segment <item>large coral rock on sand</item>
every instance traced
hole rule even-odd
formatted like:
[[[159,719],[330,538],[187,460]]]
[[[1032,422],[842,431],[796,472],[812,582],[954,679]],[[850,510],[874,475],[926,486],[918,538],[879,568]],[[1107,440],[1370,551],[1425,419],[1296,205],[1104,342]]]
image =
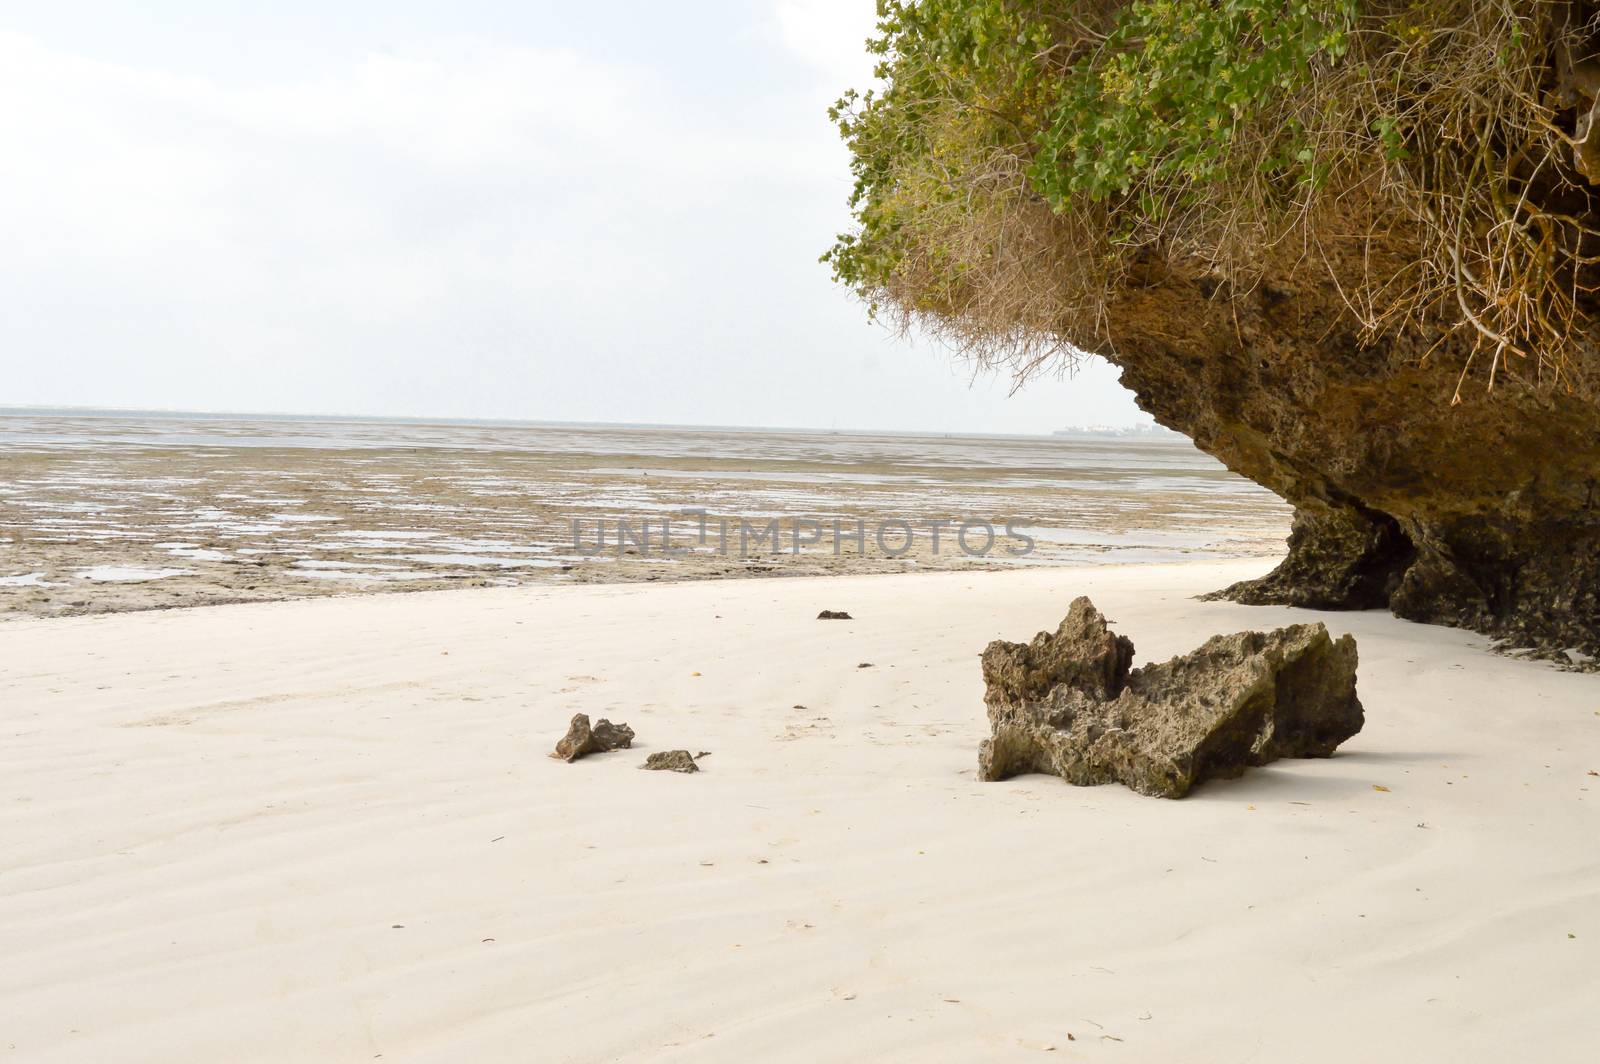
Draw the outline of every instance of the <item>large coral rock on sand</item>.
[[[1088,598],[1079,597],[1055,633],[1042,632],[1028,645],[995,640],[981,655],[992,734],[980,750],[980,779],[997,780],[1028,772],[1048,772],[1080,786],[1120,782],[1143,794],[1177,799],[1202,780],[1237,776],[1249,767],[1286,757],[1326,757],[1363,726],[1363,710],[1355,689],[1357,651],[1353,636],[1332,639],[1323,624],[1289,626],[1269,633],[1251,631],[1212,638],[1192,653],[1130,671],[1134,644],[1113,632]]]
[[[567,734],[559,741],[550,756],[570,763],[589,754],[630,747],[635,734],[627,724],[614,724],[603,718],[591,727],[590,719],[586,714],[580,713],[572,717]]]

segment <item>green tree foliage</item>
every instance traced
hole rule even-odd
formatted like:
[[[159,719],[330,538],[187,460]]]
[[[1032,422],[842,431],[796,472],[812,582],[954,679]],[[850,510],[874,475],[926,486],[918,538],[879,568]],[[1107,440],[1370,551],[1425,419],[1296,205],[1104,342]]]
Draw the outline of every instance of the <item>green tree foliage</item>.
[[[1208,181],[1224,177],[1235,132],[1278,95],[1303,84],[1314,61],[1344,55],[1354,0],[1222,0],[1216,3],[1143,0],[1097,12],[1090,4],[1009,2],[1005,0],[879,0],[879,35],[867,45],[880,59],[875,75],[888,86],[881,94],[847,92],[830,113],[852,149],[856,181],[852,202],[863,232],[844,236],[827,258],[846,283],[868,282],[893,266],[892,234],[907,212],[963,192],[951,170],[1008,149],[1030,160],[1024,172],[1031,190],[1060,210],[1075,196],[1099,200],[1163,180]],[[1311,175],[1312,154],[1292,122],[1268,165],[1272,171],[1303,179]],[[1139,201],[1153,215],[1162,205],[1147,196]]]
[[[1284,3],[1280,0],[1228,0],[1210,5],[1173,0],[1146,0],[1123,7],[1104,46],[1083,57],[1061,76],[1048,127],[1038,137],[1030,176],[1041,195],[1059,205],[1075,194],[1099,198],[1128,191],[1144,181],[1174,178],[1204,183],[1226,175],[1234,132],[1265,110],[1274,96],[1299,91],[1318,62],[1343,56],[1354,11],[1353,0]],[[1281,149],[1267,159],[1271,172],[1295,179],[1311,178],[1312,153],[1297,122],[1283,128]]]
[[[1194,261],[1223,278],[1247,276],[1288,235],[1353,210],[1371,228],[1407,226],[1416,246],[1413,276],[1377,279],[1370,290],[1351,292],[1352,310],[1369,333],[1400,326],[1447,303],[1501,357],[1556,338],[1579,312],[1560,259],[1584,241],[1569,213],[1539,207],[1543,185],[1570,172],[1570,123],[1548,99],[1562,3],[1506,0],[978,0],[879,0],[876,91],[846,93],[831,112],[853,156],[855,226],[823,257],[839,280],[903,321],[920,319],[980,357],[1030,373],[1066,350],[1097,347],[1131,262],[1151,254]]]

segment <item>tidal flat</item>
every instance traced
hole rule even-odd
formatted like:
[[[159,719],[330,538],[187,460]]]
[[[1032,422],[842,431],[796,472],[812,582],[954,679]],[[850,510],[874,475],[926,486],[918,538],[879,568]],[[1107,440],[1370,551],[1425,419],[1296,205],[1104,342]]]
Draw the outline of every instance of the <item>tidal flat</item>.
[[[1290,508],[1177,437],[999,437],[500,423],[28,412],[0,416],[0,614],[54,616],[399,590],[1006,568],[1022,565],[1095,565],[1268,556],[1281,552]]]

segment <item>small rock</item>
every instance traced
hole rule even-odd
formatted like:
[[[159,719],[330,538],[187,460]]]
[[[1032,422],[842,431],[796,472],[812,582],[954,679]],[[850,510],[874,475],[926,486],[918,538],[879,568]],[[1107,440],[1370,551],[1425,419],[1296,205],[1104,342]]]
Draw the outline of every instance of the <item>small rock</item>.
[[[694,756],[688,750],[661,751],[650,754],[641,768],[649,770],[660,770],[684,773],[692,773],[700,771]]]
[[[572,718],[567,734],[558,743],[550,756],[570,763],[589,754],[630,747],[635,734],[627,724],[614,724],[603,718],[592,727],[587,714],[579,713]]]
[[[868,662],[864,662],[857,665],[858,669],[863,669],[870,668],[874,667],[873,663]]]
[[[853,619],[849,613],[845,611],[835,611],[824,609],[817,615],[817,619],[822,620],[851,620]]]

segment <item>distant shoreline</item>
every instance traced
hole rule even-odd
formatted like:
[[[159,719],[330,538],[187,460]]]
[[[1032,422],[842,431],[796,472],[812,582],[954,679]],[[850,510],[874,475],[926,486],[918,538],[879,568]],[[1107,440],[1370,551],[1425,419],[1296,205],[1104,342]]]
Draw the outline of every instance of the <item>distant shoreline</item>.
[[[488,428],[600,428],[637,430],[692,431],[915,438],[1006,439],[1097,438],[1182,438],[1179,434],[1154,426],[1064,428],[1041,433],[966,432],[931,429],[882,429],[611,421],[575,421],[552,419],[483,418],[416,415],[387,415],[238,411],[207,411],[143,408],[53,406],[0,406],[0,417],[173,420],[178,421],[227,421],[324,424],[328,423],[483,427]]]

